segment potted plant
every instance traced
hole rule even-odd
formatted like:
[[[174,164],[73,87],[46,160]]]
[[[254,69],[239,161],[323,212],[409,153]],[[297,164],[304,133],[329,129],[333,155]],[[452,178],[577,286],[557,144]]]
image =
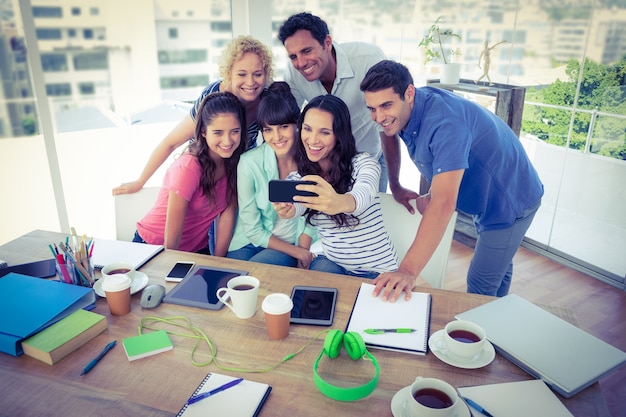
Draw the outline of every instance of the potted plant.
[[[436,61],[440,62],[440,82],[443,84],[458,84],[460,77],[460,64],[451,62],[453,56],[457,54],[456,49],[444,47],[444,43],[452,39],[456,39],[460,41],[463,37],[449,29],[441,29],[442,17],[440,15],[429,29],[420,42],[418,46],[424,48],[426,56],[425,65],[432,61]]]

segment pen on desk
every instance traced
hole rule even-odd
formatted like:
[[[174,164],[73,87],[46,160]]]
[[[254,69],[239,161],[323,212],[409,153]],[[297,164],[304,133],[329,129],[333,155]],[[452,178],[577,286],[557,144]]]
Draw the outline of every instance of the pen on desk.
[[[113,340],[113,341],[106,345],[104,349],[100,352],[96,358],[95,358],[82,370],[81,375],[83,375],[89,372],[104,356],[107,353],[116,345],[116,340]]]
[[[243,381],[243,378],[238,378],[210,391],[193,396],[187,401],[188,405],[209,397],[215,394],[230,388],[238,384]]]
[[[371,334],[396,333],[412,333],[416,331],[416,329],[408,328],[385,328],[377,329],[369,328],[369,329],[362,330],[367,334]]]
[[[463,397],[468,404],[475,409],[487,417],[495,417],[477,403],[469,398],[465,397]]]

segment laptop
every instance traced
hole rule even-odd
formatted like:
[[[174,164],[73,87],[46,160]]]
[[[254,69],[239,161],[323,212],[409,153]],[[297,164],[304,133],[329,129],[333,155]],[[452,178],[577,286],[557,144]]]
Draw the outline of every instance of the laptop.
[[[626,353],[567,322],[515,294],[510,294],[506,296],[459,314],[455,318],[475,322],[485,329],[487,337],[499,353],[533,376],[542,380],[555,391],[567,399],[573,396],[626,363]]]

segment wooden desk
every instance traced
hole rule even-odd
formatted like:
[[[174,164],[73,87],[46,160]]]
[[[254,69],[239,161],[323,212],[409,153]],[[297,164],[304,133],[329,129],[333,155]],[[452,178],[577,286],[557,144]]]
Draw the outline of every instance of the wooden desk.
[[[334,327],[344,331],[361,279],[166,250],[140,269],[150,277],[151,283],[164,284],[169,291],[175,284],[163,282],[167,272],[177,260],[190,260],[200,264],[247,270],[261,281],[259,309],[253,318],[246,320],[237,319],[230,310],[211,311],[163,303],[154,310],[141,309],[139,292],[132,297],[132,312],[118,318],[109,314],[105,299],[99,299],[94,311],[107,316],[109,329],[52,367],[26,356],[16,358],[0,353],[0,394],[2,415],[50,416],[174,416],[208,371],[222,373],[271,384],[273,390],[260,416],[391,416],[390,402],[395,392],[412,383],[416,376],[440,378],[455,386],[495,383],[531,379],[528,375],[500,355],[489,365],[477,370],[464,370],[444,364],[429,352],[425,357],[371,349],[382,367],[378,387],[371,395],[359,401],[346,403],[329,399],[318,391],[313,381],[312,367],[323,345],[323,337],[315,341],[301,353],[267,373],[247,374],[219,369],[214,363],[200,368],[191,364],[192,339],[173,335],[174,350],[132,362],[128,361],[121,345],[112,350],[90,373],[80,377],[80,371],[109,341],[135,335],[141,318],[147,316],[167,317],[184,316],[204,331],[217,346],[217,360],[223,366],[259,369],[267,367],[304,346],[324,328],[292,324],[289,338],[279,341],[268,339],[260,306],[263,297],[272,292],[290,293],[294,284],[338,287],[339,291]],[[490,301],[490,297],[418,287],[418,291],[430,292],[433,298],[431,334],[440,329],[458,313]],[[51,232],[35,231],[0,247],[0,257],[11,264],[50,257],[47,243],[60,240],[60,235]],[[362,384],[373,376],[373,366],[367,360],[353,361],[343,353],[338,359],[323,359],[318,372],[337,385]],[[559,398],[575,416],[609,416],[608,410],[597,383],[570,399]],[[196,355],[197,362],[209,360],[208,349],[203,346]]]

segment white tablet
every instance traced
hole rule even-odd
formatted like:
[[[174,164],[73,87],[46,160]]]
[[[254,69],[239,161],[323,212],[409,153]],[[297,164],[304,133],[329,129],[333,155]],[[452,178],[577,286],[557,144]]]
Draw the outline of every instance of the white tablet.
[[[294,286],[291,296],[294,305],[291,314],[290,323],[330,326],[333,322],[338,291],[336,288],[305,286]]]

